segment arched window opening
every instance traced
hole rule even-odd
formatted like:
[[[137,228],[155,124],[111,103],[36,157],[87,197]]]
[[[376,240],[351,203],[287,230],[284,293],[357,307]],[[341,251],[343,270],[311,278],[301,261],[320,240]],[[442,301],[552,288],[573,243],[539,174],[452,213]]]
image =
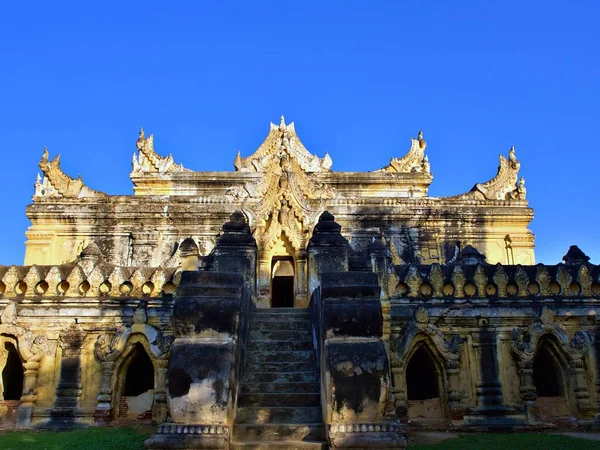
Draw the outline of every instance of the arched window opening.
[[[24,369],[16,348],[12,343],[6,342],[5,345],[5,349],[8,353],[5,366],[2,372],[3,390],[3,396],[4,400],[20,400],[23,391]]]
[[[562,388],[555,360],[546,347],[542,347],[537,353],[534,359],[533,366],[533,379],[536,389],[538,397],[556,397],[563,396]]]
[[[123,392],[123,396],[138,396],[150,390],[154,389],[154,367],[152,362],[142,345],[137,342],[134,346],[132,358],[126,372],[125,381]]]
[[[425,347],[421,346],[412,356],[408,362],[406,369],[407,397],[408,401],[408,417],[413,418],[436,419],[444,418],[440,399],[439,374],[430,354],[427,351]]]

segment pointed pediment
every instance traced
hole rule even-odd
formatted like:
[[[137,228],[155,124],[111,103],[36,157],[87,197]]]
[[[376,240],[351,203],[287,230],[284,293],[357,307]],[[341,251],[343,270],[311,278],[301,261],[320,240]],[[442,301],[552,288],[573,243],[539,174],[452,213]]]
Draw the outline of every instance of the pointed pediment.
[[[273,166],[280,166],[280,159],[285,158],[296,161],[303,171],[308,172],[326,172],[330,170],[332,163],[330,156],[326,153],[324,157],[320,158],[316,155],[310,153],[303,145],[296,133],[294,123],[286,125],[283,115],[279,126],[271,123],[269,133],[264,141],[258,149],[251,155],[243,159],[238,152],[234,162],[234,166],[237,171],[248,172],[269,172]]]

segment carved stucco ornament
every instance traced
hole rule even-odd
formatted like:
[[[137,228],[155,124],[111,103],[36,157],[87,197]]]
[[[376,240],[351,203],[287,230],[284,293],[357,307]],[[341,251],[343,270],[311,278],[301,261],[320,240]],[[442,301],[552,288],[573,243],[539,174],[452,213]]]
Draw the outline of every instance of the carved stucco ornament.
[[[99,335],[95,344],[94,352],[96,357],[99,361],[114,361],[122,355],[126,349],[127,342],[132,335],[139,334],[145,336],[150,347],[150,351],[154,357],[159,358],[163,356],[169,351],[174,339],[172,335],[166,336],[159,330],[151,326],[144,323],[135,323],[130,327],[120,326],[112,337],[107,333],[103,333]]]
[[[456,364],[462,355],[464,339],[460,335],[449,333],[445,333],[438,327],[432,323],[432,319],[427,308],[420,306],[414,310],[414,319],[409,323],[404,331],[400,340],[395,344],[393,358],[393,365],[398,368],[405,363],[405,358],[416,336],[423,333],[429,337],[437,350],[447,362],[454,361]]]
[[[570,361],[580,365],[583,357],[583,352],[590,347],[591,341],[587,332],[581,331],[574,333],[573,339],[569,339],[569,335],[563,327],[556,323],[556,315],[549,307],[544,307],[541,312],[538,320],[531,323],[526,329],[514,328],[511,332],[510,340],[511,346],[511,350],[518,360],[526,362],[531,362],[535,355],[540,338],[547,334],[551,335],[556,339],[563,351],[569,358]]]
[[[133,154],[132,161],[132,174],[157,173],[161,174],[168,173],[190,171],[181,165],[175,163],[171,154],[167,157],[161,157],[155,152],[153,144],[153,134],[146,138],[143,128],[140,128],[140,133],[136,145],[139,154]]]
[[[508,277],[502,265],[498,263],[493,277],[494,283],[496,284],[498,291],[497,293],[498,297],[507,297],[507,291]]]
[[[556,279],[557,283],[560,285],[561,291],[561,295],[566,296],[570,296],[571,292],[570,288],[572,280],[572,277],[563,265],[559,265],[557,270]]]
[[[466,280],[462,268],[458,265],[456,265],[453,270],[452,279],[454,287],[454,297],[459,298],[464,297],[464,288]]]
[[[411,146],[408,152],[402,158],[392,158],[389,165],[375,172],[400,173],[430,173],[430,164],[428,158],[425,154],[425,151],[427,144],[423,137],[423,132],[419,130],[417,139],[411,137]]]
[[[478,264],[476,268],[473,280],[475,284],[477,292],[476,293],[477,297],[486,297],[486,286],[488,279],[486,275],[482,265]]]
[[[35,335],[24,327],[17,325],[17,314],[16,302],[11,301],[4,309],[0,317],[0,334],[13,336],[17,341],[17,348],[20,355],[24,362],[39,362],[49,351],[48,341],[45,335]]]
[[[57,155],[53,161],[49,162],[49,157],[48,150],[45,148],[39,164],[43,174],[43,178],[38,175],[35,185],[34,200],[41,198],[53,198],[58,197],[75,198],[106,197],[105,193],[91,189],[85,185],[81,177],[75,179],[65,174],[60,167],[60,155]]]
[[[538,284],[540,289],[539,294],[541,296],[551,296],[550,285],[550,276],[546,267],[542,264],[538,264],[536,272],[536,281]]]
[[[528,289],[529,281],[529,277],[522,266],[518,265],[514,278],[514,279],[518,287],[518,297],[524,297],[529,295]]]
[[[408,297],[418,297],[420,294],[420,288],[423,282],[422,278],[418,270],[415,266],[411,265],[409,269],[405,278],[405,284],[409,287]]]
[[[586,296],[593,296],[592,287],[593,281],[588,269],[585,265],[582,265],[578,272],[577,279],[580,285],[581,289],[581,295]]]
[[[502,200],[525,199],[524,178],[521,183],[517,183],[518,174],[520,167],[520,162],[517,160],[514,148],[512,146],[509,152],[508,159],[501,155],[499,157],[499,164],[496,176],[487,182],[477,184],[468,192],[457,197],[485,200]]]
[[[433,290],[432,297],[437,298],[444,296],[443,291],[443,287],[445,279],[443,273],[439,264],[435,263],[432,266],[432,267],[428,278]]]
[[[326,172],[330,170],[332,163],[330,156],[326,153],[324,158],[320,158],[310,153],[303,145],[296,133],[294,123],[286,124],[283,114],[279,125],[270,124],[270,130],[265,140],[257,150],[251,155],[243,159],[238,152],[234,162],[234,166],[237,171],[248,172],[262,172],[267,173],[272,166],[278,164],[278,160],[285,154],[291,159],[296,160],[301,168],[305,172]]]
[[[328,155],[322,160],[311,154],[303,147],[296,135],[293,124],[287,125],[283,120],[279,127],[272,125],[271,130],[265,141],[255,153],[247,158],[236,158],[236,169],[242,171],[252,171],[264,173],[260,180],[253,179],[247,182],[244,188],[247,192],[241,208],[255,226],[254,234],[260,249],[268,251],[277,243],[281,236],[285,236],[295,250],[300,250],[306,247],[310,231],[317,219],[324,209],[324,200],[333,198],[335,194],[333,189],[319,181],[318,172],[328,171],[331,164],[327,162]]]

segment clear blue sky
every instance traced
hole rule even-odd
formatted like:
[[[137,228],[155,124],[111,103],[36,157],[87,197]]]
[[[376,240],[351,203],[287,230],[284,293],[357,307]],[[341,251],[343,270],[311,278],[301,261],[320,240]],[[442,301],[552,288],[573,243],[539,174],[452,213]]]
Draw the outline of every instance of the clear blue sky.
[[[577,244],[600,264],[600,209],[598,205],[600,97],[600,1],[408,1],[190,2],[4,2],[0,7],[0,152],[2,160],[0,264],[23,263],[26,220],[25,207],[31,200],[38,162],[45,145],[53,156],[60,152],[63,169],[72,176],[80,174],[90,187],[112,194],[132,194],[129,170],[139,126],[155,134],[155,147],[162,154],[173,153],[176,161],[196,170],[230,170],[237,150],[246,156],[258,147],[268,130],[268,124],[283,113],[295,126],[308,149],[321,156],[328,150],[338,171],[369,171],[387,164],[391,156],[402,156],[419,129],[424,129],[434,179],[429,195],[456,195],[495,175],[499,156],[514,144],[527,184],[529,201],[535,212],[536,256],[539,262],[558,263],[570,244]]]

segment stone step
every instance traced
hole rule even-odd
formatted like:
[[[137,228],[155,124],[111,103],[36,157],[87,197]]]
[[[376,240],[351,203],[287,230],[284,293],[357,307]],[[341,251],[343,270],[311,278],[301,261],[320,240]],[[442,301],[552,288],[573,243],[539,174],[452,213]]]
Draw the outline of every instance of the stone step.
[[[300,383],[319,382],[319,376],[316,370],[315,371],[305,372],[257,372],[245,373],[243,379],[244,382],[253,383],[267,383],[265,382],[282,383],[286,382],[289,383]]]
[[[301,331],[305,333],[311,333],[311,323],[307,321],[289,320],[285,320],[275,321],[259,321],[253,320],[251,327],[252,330],[266,331],[287,330],[296,330]]]
[[[317,367],[315,361],[311,361],[307,362],[246,362],[245,373],[258,372],[310,372],[317,373]]]
[[[241,423],[252,423],[256,424],[267,423],[294,423],[298,424],[305,423],[322,423],[322,415],[321,406],[315,407],[241,407],[237,409],[236,422]]]
[[[312,424],[237,424],[234,428],[233,440],[241,442],[250,441],[273,441],[280,440],[315,441],[324,439],[324,425],[320,423]]]
[[[281,406],[296,407],[312,407],[320,405],[320,394],[316,392],[314,393],[259,393],[247,394],[241,393],[238,400],[238,405],[242,407],[248,406],[259,407],[277,407]]]
[[[314,346],[312,340],[275,340],[268,339],[264,340],[252,340],[247,343],[247,351],[284,351],[307,350],[314,350]]]
[[[304,341],[312,338],[312,332],[309,330],[259,330],[252,328],[249,337],[250,341],[255,340],[300,340]]]
[[[314,442],[304,441],[296,441],[274,440],[276,441],[271,441],[239,442],[232,442],[230,445],[231,450],[305,450],[325,450],[328,448],[326,443],[318,441]]]
[[[266,314],[310,314],[310,310],[307,308],[282,307],[281,307],[274,308],[258,308],[253,311],[253,314],[259,315]]]
[[[261,382],[257,383],[251,382],[243,382],[241,392],[244,393],[287,393],[318,392],[320,388],[319,383],[313,382],[291,382],[276,383],[270,382]]]
[[[306,320],[310,320],[311,316],[309,312],[305,310],[301,310],[297,312],[287,310],[283,311],[266,310],[268,311],[255,311],[252,315],[252,317],[259,318],[272,318],[276,320],[280,318],[289,318]]]
[[[315,362],[314,352],[311,350],[309,351],[257,351],[247,352],[246,356],[246,360],[248,364],[267,362],[267,363],[274,362]]]

